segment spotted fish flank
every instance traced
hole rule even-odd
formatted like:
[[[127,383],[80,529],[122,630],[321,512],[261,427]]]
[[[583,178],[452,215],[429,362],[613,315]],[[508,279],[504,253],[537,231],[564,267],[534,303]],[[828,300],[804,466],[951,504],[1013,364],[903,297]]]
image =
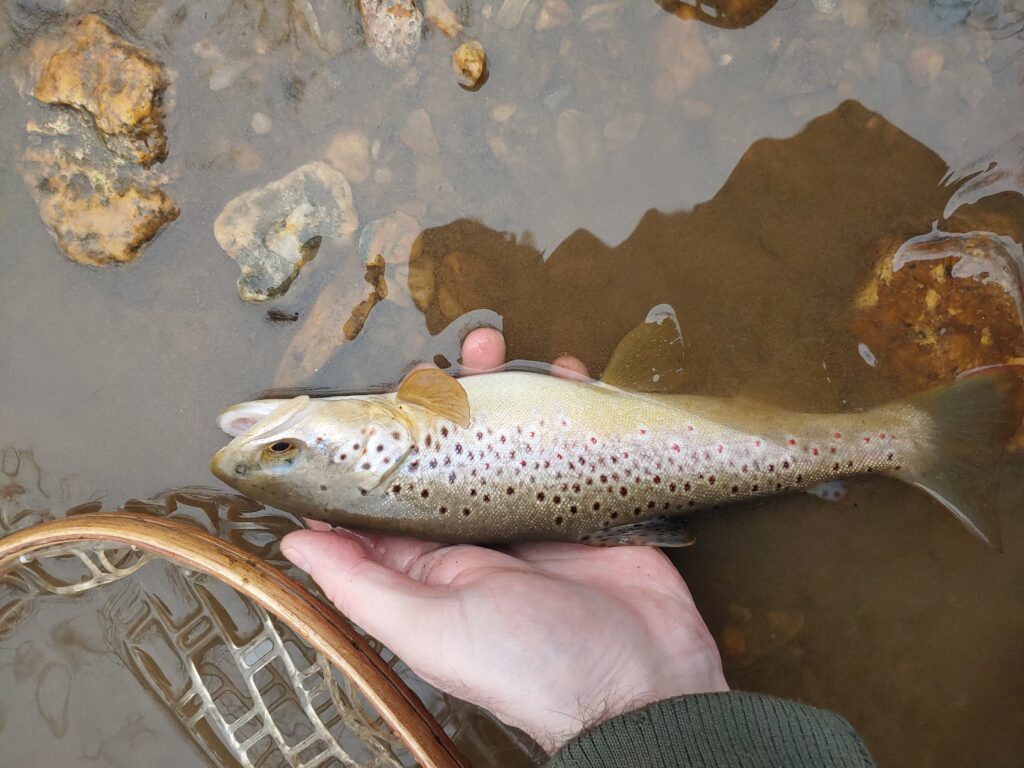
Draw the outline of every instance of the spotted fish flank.
[[[577,541],[598,545],[637,544],[683,545],[692,541],[680,524],[690,512],[730,502],[807,489],[851,476],[881,474],[916,484],[937,498],[977,535],[993,543],[998,535],[984,508],[989,490],[973,467],[993,460],[1020,420],[1015,403],[1020,381],[1010,369],[991,370],[909,400],[850,414],[799,414],[717,398],[659,393],[676,385],[681,344],[673,315],[661,314],[626,337],[614,355],[602,382],[579,382],[536,373],[511,371],[470,377],[458,381],[437,370],[413,373],[396,393],[306,400],[297,411],[295,401],[259,401],[237,405],[222,416],[222,426],[237,437],[213,459],[214,474],[243,493],[283,509],[335,523],[450,542]],[[292,451],[284,461],[274,448]]]

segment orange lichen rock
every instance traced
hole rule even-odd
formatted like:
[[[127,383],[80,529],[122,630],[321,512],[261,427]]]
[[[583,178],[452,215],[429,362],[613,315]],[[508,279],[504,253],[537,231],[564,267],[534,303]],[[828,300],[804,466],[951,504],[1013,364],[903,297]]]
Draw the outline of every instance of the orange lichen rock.
[[[1010,239],[993,233],[976,231],[963,234],[932,233],[900,244],[883,243],[875,270],[855,301],[854,329],[861,341],[902,381],[921,390],[949,380],[963,372],[981,366],[1007,362],[1024,363],[1024,299],[1021,282],[1021,246]]]
[[[904,242],[882,242],[874,270],[855,301],[851,328],[879,365],[910,389],[923,390],[951,380],[966,371],[995,364],[1024,364],[1024,260],[1021,245],[1008,237],[984,231],[953,233],[936,231]],[[1013,444],[1024,445],[1024,434],[1018,434]]]
[[[164,226],[177,218],[180,212],[169,196],[152,181],[128,175],[117,175],[84,153],[77,152],[60,143],[48,143],[28,148],[22,158],[22,175],[36,202],[41,216],[60,248],[69,259],[81,264],[96,266],[135,261],[144,246]]]
[[[31,68],[36,77],[33,95],[43,103],[69,106],[89,113],[111,151],[146,168],[167,158],[167,144],[163,111],[164,94],[170,83],[166,69],[149,52],[122,39],[96,15],[87,15],[70,24],[59,38],[44,38],[36,41],[31,50]]]

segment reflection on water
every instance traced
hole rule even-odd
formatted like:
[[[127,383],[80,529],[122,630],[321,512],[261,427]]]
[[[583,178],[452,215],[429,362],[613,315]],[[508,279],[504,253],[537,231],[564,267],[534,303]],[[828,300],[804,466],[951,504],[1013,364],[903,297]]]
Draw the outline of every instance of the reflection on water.
[[[450,68],[452,41],[428,27],[410,69],[386,69],[363,47],[357,11],[334,3],[118,2],[75,2],[74,13],[100,9],[120,34],[154,52],[174,73],[167,161],[159,167],[181,212],[130,268],[97,271],[70,264],[56,250],[15,167],[34,108],[18,89],[28,37],[55,22],[51,3],[9,2],[0,16],[0,229],[4,242],[0,349],[6,406],[0,413],[0,440],[29,448],[65,506],[102,498],[108,508],[170,488],[210,483],[207,460],[224,441],[214,422],[222,407],[273,386],[366,387],[395,381],[416,361],[457,354],[449,322],[472,310],[498,313],[513,357],[544,360],[571,352],[599,371],[617,340],[657,303],[674,305],[684,330],[689,390],[822,410],[866,407],[918,388],[907,372],[927,349],[896,347],[878,316],[867,341],[856,304],[883,258],[909,239],[931,233],[991,233],[988,243],[1024,240],[1018,138],[1022,118],[1020,14],[997,3],[870,2],[741,4],[764,14],[741,30],[688,22],[652,3],[570,3],[568,18],[556,2],[455,2],[461,22],[487,49],[490,78],[476,94],[460,89]],[[733,685],[795,697],[841,711],[855,723],[883,765],[1011,764],[1022,749],[1023,677],[1010,640],[1022,634],[1024,524],[1013,511],[1024,497],[1019,454],[1004,468],[1001,494],[1005,553],[985,551],[923,495],[884,481],[854,483],[841,503],[800,496],[698,519],[698,546],[674,555],[721,645]],[[410,220],[381,246],[386,298],[356,247],[324,246],[270,311],[296,322],[266,322],[268,306],[241,304],[235,288],[239,270],[214,239],[213,222],[229,200],[319,159],[346,174],[361,225]],[[1,687],[0,738],[15,727],[21,744],[50,743],[64,711],[81,712],[91,687],[64,699],[61,672],[43,673],[38,663],[43,717],[20,704],[35,688]],[[103,720],[144,758],[146,732],[175,744],[171,729],[126,707]],[[69,725],[61,760],[79,765],[98,749]],[[52,610],[53,621],[94,622],[98,606],[82,599]],[[968,367],[985,329],[967,322],[968,353],[951,360],[946,376]],[[358,336],[333,330],[374,293]],[[0,674],[14,674],[17,649],[0,640]],[[955,281],[935,295],[963,295]]]

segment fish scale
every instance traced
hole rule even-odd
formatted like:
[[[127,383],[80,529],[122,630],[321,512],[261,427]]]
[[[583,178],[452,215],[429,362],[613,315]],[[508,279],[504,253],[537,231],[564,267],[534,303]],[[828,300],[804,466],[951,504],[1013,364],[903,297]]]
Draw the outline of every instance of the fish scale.
[[[866,414],[824,415],[760,412],[754,419],[742,409],[711,398],[628,393],[609,387],[523,372],[510,372],[462,380],[474,418],[466,429],[449,422],[435,423],[417,435],[413,450],[383,488],[366,500],[374,516],[394,520],[397,532],[428,519],[444,540],[509,541],[524,537],[586,541],[588,534],[627,523],[687,514],[724,503],[811,487],[823,481],[879,471],[899,472],[905,455],[916,448],[910,434],[928,434],[923,416],[908,409],[904,415],[891,408]],[[720,422],[701,415],[713,409]]]

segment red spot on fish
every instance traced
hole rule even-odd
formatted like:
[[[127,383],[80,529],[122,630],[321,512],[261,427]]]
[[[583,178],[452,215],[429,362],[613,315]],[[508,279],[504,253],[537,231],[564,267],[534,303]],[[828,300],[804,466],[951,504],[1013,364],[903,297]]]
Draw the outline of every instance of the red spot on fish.
[[[596,437],[592,437],[590,438],[590,442],[592,445],[596,445],[597,443],[598,442]]]
[[[675,452],[679,452],[682,450],[681,449],[680,445],[676,444],[672,444],[671,449]]]
[[[842,437],[841,433],[839,432],[835,432],[834,434],[834,438],[839,439]]]
[[[871,438],[869,436],[865,436],[863,439],[865,444],[870,443]]]
[[[892,459],[893,461],[894,454],[890,452],[887,456],[887,460],[891,461]]]
[[[693,426],[688,424],[686,428],[687,428],[687,431],[694,431],[694,427]]]
[[[525,468],[527,465],[527,461],[525,460],[521,460],[520,462],[520,466]]]
[[[831,447],[830,448],[830,453],[835,454],[837,451],[837,449],[833,446]]]
[[[536,434],[533,430],[529,433],[529,437],[531,438],[535,438]]]
[[[812,455],[817,456],[819,455],[819,451],[818,448],[813,448],[811,452],[812,452]]]
[[[646,429],[642,428],[639,429],[639,434],[641,435],[645,435],[647,431]]]
[[[720,444],[719,444],[716,449],[719,454],[722,454],[724,451],[724,446]]]
[[[757,439],[755,439],[754,442],[754,446],[757,447],[761,447],[761,440]]]
[[[878,438],[883,440],[886,439],[886,435],[885,433],[881,433],[877,436],[880,437]]]
[[[560,453],[556,453],[556,456],[558,460],[563,460],[564,456]]]
[[[789,445],[794,446],[798,443],[797,442],[795,439],[791,438],[788,442],[789,442]]]
[[[741,471],[745,473],[748,472],[748,465],[744,464],[742,467]]]

